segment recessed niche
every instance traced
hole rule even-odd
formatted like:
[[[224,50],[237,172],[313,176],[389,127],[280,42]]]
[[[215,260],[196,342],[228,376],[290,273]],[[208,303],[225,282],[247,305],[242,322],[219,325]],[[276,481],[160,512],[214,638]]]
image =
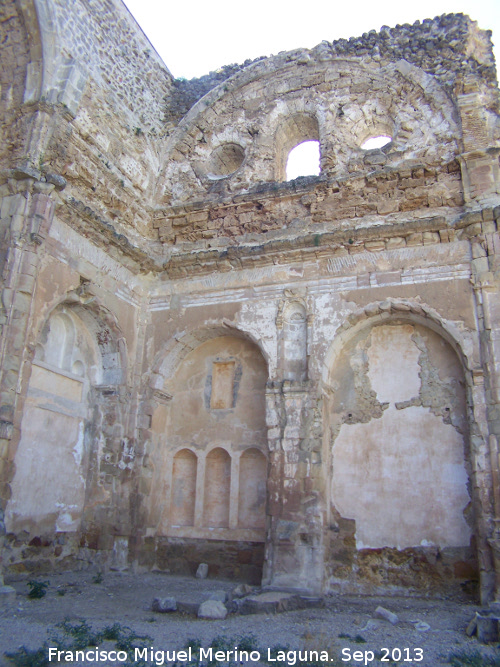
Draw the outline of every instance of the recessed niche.
[[[267,459],[257,448],[250,448],[243,453],[240,459],[238,504],[238,522],[240,528],[254,528],[256,529],[265,528],[266,508]]]
[[[233,392],[235,372],[235,361],[227,362],[214,362],[212,366],[212,381],[210,405],[211,409],[229,409],[233,407]]]
[[[171,521],[172,525],[181,526],[193,526],[194,522],[197,468],[197,459],[194,453],[187,449],[183,449],[175,455],[173,463],[172,484]]]
[[[208,527],[228,527],[229,521],[230,488],[231,474],[231,458],[225,449],[219,448],[215,448],[207,455],[205,467],[204,519],[204,525]]]
[[[245,156],[245,152],[242,146],[235,143],[225,143],[216,148],[213,152],[210,159],[208,170],[209,177],[214,178],[223,178],[228,176],[235,172],[243,163]]]

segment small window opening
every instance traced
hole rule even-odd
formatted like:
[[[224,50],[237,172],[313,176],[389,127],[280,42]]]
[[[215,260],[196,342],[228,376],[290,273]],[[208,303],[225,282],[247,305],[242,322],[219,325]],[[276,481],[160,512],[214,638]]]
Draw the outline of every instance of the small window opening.
[[[392,137],[386,135],[380,136],[372,137],[366,140],[361,146],[362,150],[367,150],[380,149],[388,144],[392,141]]]
[[[287,182],[301,176],[316,176],[320,174],[320,148],[319,141],[304,141],[291,150],[288,156],[286,171]]]

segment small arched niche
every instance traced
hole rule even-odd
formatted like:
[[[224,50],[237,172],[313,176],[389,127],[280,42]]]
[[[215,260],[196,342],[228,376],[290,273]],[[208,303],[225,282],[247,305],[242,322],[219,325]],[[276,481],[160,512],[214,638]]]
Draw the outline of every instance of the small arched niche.
[[[72,358],[74,350],[75,330],[75,324],[72,318],[66,312],[55,312],[49,319],[42,333],[42,339],[37,346],[35,354],[35,360],[41,361],[60,369],[70,370],[73,362]]]
[[[193,526],[195,518],[196,483],[197,477],[197,458],[195,454],[188,449],[183,449],[175,454],[173,462],[172,477],[172,494],[170,506],[170,522],[172,526]]]
[[[208,527],[213,528],[229,528],[229,522],[230,501],[231,481],[231,457],[225,449],[219,447],[210,451],[206,458],[205,467],[204,504],[203,524]]]
[[[281,355],[281,361],[283,369],[283,376],[285,380],[304,381],[307,376],[307,320],[305,306],[298,301],[292,301],[284,306],[282,320],[282,334],[280,339]]]
[[[280,181],[290,180],[287,176],[287,163],[292,150],[307,143],[314,146],[314,149],[319,155],[320,151],[320,146],[319,127],[317,119],[313,114],[300,112],[292,115],[285,119],[279,127],[275,136],[276,153],[275,180]],[[300,173],[294,172],[293,179],[299,176],[314,175],[319,174],[319,169],[315,166],[304,165],[304,170],[309,173]]]
[[[81,308],[63,305],[57,308],[47,320],[35,349],[34,363],[45,365],[50,368],[79,376],[83,378],[87,376],[92,384],[100,384],[103,380],[103,359],[99,347],[98,338],[94,334],[95,325],[93,315],[89,315]],[[87,325],[91,322],[91,328]]]
[[[265,528],[266,515],[267,481],[267,460],[264,454],[259,450],[255,448],[249,448],[243,452],[240,458],[239,473],[238,523],[240,528],[252,528],[261,529]]]

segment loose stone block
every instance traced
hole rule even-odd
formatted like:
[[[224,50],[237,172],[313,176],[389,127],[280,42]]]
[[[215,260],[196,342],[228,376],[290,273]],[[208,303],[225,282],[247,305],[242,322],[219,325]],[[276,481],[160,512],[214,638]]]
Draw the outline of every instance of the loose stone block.
[[[221,601],[217,600],[209,600],[200,604],[198,611],[198,618],[214,619],[218,619],[222,620],[226,618],[227,614],[227,609]]]
[[[198,567],[196,573],[196,578],[203,579],[207,577],[208,573],[208,564],[204,563],[200,563]]]
[[[399,621],[399,619],[397,615],[383,607],[378,606],[375,611],[374,615],[379,618],[389,621],[392,625],[396,625]]]
[[[175,597],[166,597],[164,598],[155,598],[152,603],[152,611],[162,613],[172,612],[177,610],[177,603]]]

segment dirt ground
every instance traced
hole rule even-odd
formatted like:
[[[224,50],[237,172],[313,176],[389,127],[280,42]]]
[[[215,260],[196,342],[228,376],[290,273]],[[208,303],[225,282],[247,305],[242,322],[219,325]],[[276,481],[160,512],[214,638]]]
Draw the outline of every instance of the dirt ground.
[[[276,614],[230,615],[224,620],[204,620],[177,612],[162,614],[151,612],[151,602],[156,597],[174,596],[178,600],[201,601],[214,591],[232,591],[236,582],[176,576],[157,573],[136,575],[128,573],[109,573],[102,577],[90,572],[67,572],[36,577],[40,581],[50,581],[46,596],[40,599],[28,599],[27,579],[6,582],[15,587],[18,594],[16,600],[0,608],[0,665],[13,665],[4,655],[23,646],[32,649],[39,648],[54,632],[55,626],[68,618],[73,624],[83,619],[96,630],[118,623],[129,627],[138,635],[148,635],[147,645],[162,650],[180,649],[197,640],[205,648],[210,647],[215,638],[223,636],[237,642],[250,634],[254,635],[263,658],[267,657],[267,650],[279,644],[302,650],[328,650],[332,667],[339,665],[414,663],[426,667],[451,664],[449,655],[479,650],[486,658],[500,657],[499,647],[481,645],[475,637],[470,638],[465,635],[465,627],[480,607],[464,600],[403,597],[326,596],[324,608],[314,608]],[[399,615],[399,622],[395,625],[376,617],[374,611],[380,605]],[[492,664],[487,662],[476,663],[465,662],[456,664]],[[288,665],[294,663],[291,655]]]

